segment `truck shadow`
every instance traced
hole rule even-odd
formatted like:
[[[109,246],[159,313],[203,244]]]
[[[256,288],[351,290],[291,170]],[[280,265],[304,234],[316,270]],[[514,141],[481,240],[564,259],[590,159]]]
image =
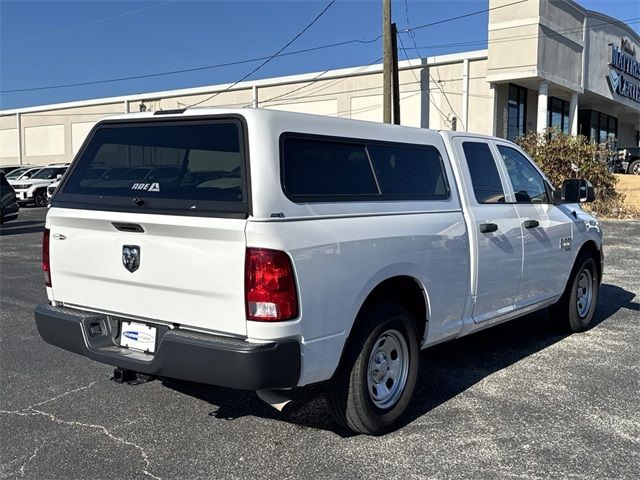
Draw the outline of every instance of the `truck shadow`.
[[[4,236],[13,235],[35,233],[44,231],[44,220],[41,221],[13,221],[5,223],[0,226],[0,236]]]
[[[422,366],[413,400],[405,420],[405,425],[423,416],[436,407],[463,392],[484,378],[509,366],[566,338],[570,334],[562,326],[558,318],[553,318],[547,309],[475,334],[430,348],[423,352],[421,358]],[[163,380],[165,386],[206,401],[217,407],[208,415],[217,419],[233,420],[247,416],[256,416],[290,423],[301,429],[314,428],[332,431],[342,437],[349,437],[355,434],[336,425],[332,419],[322,394],[326,386],[313,386],[291,392],[292,401],[281,414],[258,399],[254,392],[246,392],[171,380]],[[613,285],[603,283],[592,329],[604,322],[622,308],[640,312],[640,304],[634,301],[635,294]]]

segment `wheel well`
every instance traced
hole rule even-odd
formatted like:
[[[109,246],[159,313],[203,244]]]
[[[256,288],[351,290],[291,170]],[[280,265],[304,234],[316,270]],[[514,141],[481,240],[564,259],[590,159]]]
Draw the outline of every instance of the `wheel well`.
[[[410,312],[416,323],[419,336],[418,341],[422,338],[425,332],[427,319],[427,311],[424,291],[419,284],[414,278],[407,276],[399,276],[385,280],[373,289],[363,304],[359,312],[356,322],[361,321],[361,317],[360,313],[364,311],[373,304],[383,301],[391,301],[400,304]]]
[[[601,251],[597,246],[595,242],[589,240],[582,245],[578,253],[579,257],[582,253],[586,253],[592,256],[596,262],[596,267],[598,272],[598,276],[600,283],[602,280],[602,255]]]

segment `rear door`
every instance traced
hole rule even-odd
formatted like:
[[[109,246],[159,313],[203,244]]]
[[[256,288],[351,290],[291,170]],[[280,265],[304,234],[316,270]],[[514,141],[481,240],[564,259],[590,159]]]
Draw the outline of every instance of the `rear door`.
[[[232,118],[161,120],[107,123],[98,125],[59,187],[47,218],[47,226],[50,230],[50,255],[53,299],[63,304],[110,313],[118,316],[185,326],[222,333],[245,335],[244,286],[245,226],[249,208],[243,127],[239,120]]]
[[[473,226],[469,233],[472,247],[472,292],[474,299],[473,317],[475,322],[481,322],[512,311],[517,296],[521,274],[523,249],[521,238],[522,234],[519,217],[514,205],[506,203],[506,180],[499,171],[488,141],[479,138],[457,137],[454,141],[464,178],[465,200]]]
[[[514,203],[523,227],[523,246],[524,250],[522,278],[516,304],[517,308],[547,300],[562,293],[564,289],[572,261],[572,222],[566,213],[553,204],[551,200],[551,189],[544,178],[530,160],[512,144],[495,142],[497,153],[509,179],[509,195]]]

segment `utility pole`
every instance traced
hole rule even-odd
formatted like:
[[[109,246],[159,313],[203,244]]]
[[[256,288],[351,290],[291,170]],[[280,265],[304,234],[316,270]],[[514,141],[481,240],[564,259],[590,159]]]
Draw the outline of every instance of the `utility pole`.
[[[397,44],[397,28],[395,23],[392,23],[391,27],[392,39],[392,81],[393,87],[392,91],[393,99],[392,97],[393,113],[393,123],[400,126],[400,108],[399,85],[398,55]]]
[[[391,15],[391,0],[383,0],[383,119],[384,123],[391,123],[392,117],[392,104],[391,100],[392,90],[392,66],[393,62],[392,51],[392,38]]]
[[[383,0],[383,121],[386,123],[400,124],[400,110],[399,91],[398,68],[397,41],[397,29],[395,23],[391,23],[391,0]]]

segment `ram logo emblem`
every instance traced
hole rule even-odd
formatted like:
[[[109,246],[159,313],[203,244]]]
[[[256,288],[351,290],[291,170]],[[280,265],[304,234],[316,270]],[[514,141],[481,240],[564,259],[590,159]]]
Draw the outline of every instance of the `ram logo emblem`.
[[[124,266],[128,271],[132,273],[138,269],[140,265],[140,247],[133,245],[123,245],[122,250],[122,262]]]

